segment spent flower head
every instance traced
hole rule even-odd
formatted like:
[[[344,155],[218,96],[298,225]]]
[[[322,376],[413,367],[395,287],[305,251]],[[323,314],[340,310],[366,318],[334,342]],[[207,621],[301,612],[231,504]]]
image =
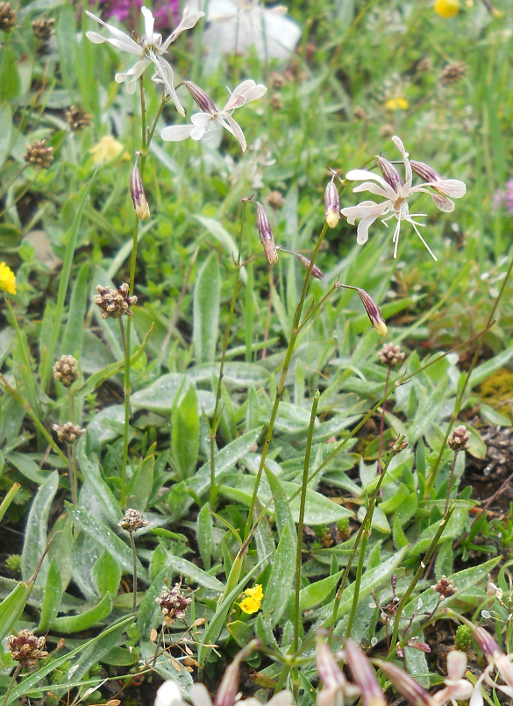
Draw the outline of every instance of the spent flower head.
[[[439,81],[440,85],[446,87],[460,82],[465,76],[467,72],[467,64],[463,61],[460,61],[447,64],[439,74]]]
[[[125,513],[122,520],[118,524],[119,527],[131,533],[143,528],[148,525],[148,521],[144,519],[142,513],[137,510],[130,508],[128,508]]]
[[[382,363],[390,367],[392,367],[398,363],[403,362],[406,356],[399,345],[395,345],[391,343],[386,343],[380,350],[377,355]]]
[[[32,145],[26,143],[26,151],[23,157],[26,163],[34,165],[41,168],[48,169],[53,161],[54,159],[54,147],[46,147],[47,139],[41,140],[34,140]]]
[[[252,101],[261,97],[267,92],[267,88],[261,84],[257,84],[252,80],[245,80],[236,87],[222,110],[218,109],[206,93],[191,81],[184,82],[189,91],[200,108],[202,112],[191,115],[191,125],[176,125],[165,127],[160,134],[164,141],[181,141],[190,137],[194,140],[210,139],[217,130],[224,128],[238,140],[243,152],[247,150],[247,143],[242,130],[232,116],[234,110],[239,108]]]
[[[94,296],[94,301],[102,311],[102,318],[104,319],[109,317],[118,318],[124,315],[134,316],[131,308],[138,300],[137,295],[129,296],[129,283],[123,283],[117,290],[109,286],[104,287],[100,285],[97,286],[98,294]]]
[[[0,29],[6,32],[10,32],[15,28],[16,24],[17,11],[13,8],[10,2],[0,2]]]
[[[374,173],[364,169],[351,170],[346,175],[347,180],[364,182],[353,189],[354,193],[366,191],[385,198],[385,201],[378,203],[370,200],[362,202],[356,206],[344,208],[340,211],[352,226],[356,219],[360,219],[357,230],[357,243],[364,244],[368,239],[368,229],[379,217],[390,214],[381,221],[386,225],[391,217],[397,221],[393,236],[394,256],[396,258],[402,221],[409,222],[433,258],[437,260],[417,228],[425,225],[413,219],[427,214],[410,214],[408,202],[409,197],[420,192],[428,193],[441,211],[450,212],[454,209],[454,204],[447,196],[458,198],[466,194],[466,185],[461,181],[443,178],[434,170],[420,162],[410,162],[409,157],[400,138],[395,135],[392,140],[401,153],[403,161],[405,177],[404,181],[394,165],[382,157],[376,157],[383,176]],[[412,169],[426,182],[412,187]],[[420,169],[426,173],[421,174]]]
[[[21,666],[26,668],[36,666],[39,661],[47,657],[49,653],[44,650],[46,640],[45,636],[37,637],[28,629],[23,629],[15,635],[9,635],[7,641],[7,648],[11,651],[13,659],[19,662]]]
[[[54,424],[52,428],[56,432],[59,442],[65,442],[71,444],[75,442],[77,438],[81,436],[86,433],[86,429],[80,428],[80,426],[74,425],[71,421],[67,422],[63,425]]]
[[[178,26],[164,42],[162,39],[162,35],[154,32],[155,19],[151,11],[147,7],[142,7],[141,11],[144,17],[145,30],[138,43],[132,38],[112,25],[106,23],[87,10],[85,14],[105,27],[110,33],[111,37],[105,37],[95,32],[87,31],[86,36],[94,43],[98,44],[107,42],[116,48],[139,57],[137,61],[126,73],[118,73],[114,76],[117,83],[126,83],[126,89],[129,94],[135,93],[136,83],[149,65],[153,64],[155,73],[152,77],[153,81],[163,84],[166,94],[171,97],[179,114],[185,117],[185,111],[180,102],[174,86],[174,72],[170,64],[163,56],[168,50],[170,45],[178,38],[181,33],[194,27],[198,21],[205,14],[202,12],[188,13],[188,8],[185,8],[182,20]]]
[[[41,40],[41,41],[46,42],[50,39],[52,35],[55,22],[54,18],[47,19],[46,17],[41,18],[32,22],[32,28],[34,36]]]
[[[80,106],[71,105],[65,112],[67,122],[73,132],[77,132],[89,126],[92,121],[92,116],[88,113]]]
[[[180,583],[176,583],[172,589],[166,586],[163,587],[161,593],[154,601],[160,605],[163,616],[166,624],[170,624],[175,620],[184,618],[188,607],[192,599],[182,592]]]
[[[457,452],[468,449],[469,446],[468,443],[471,437],[471,435],[464,425],[460,425],[454,429],[450,435],[447,440],[448,445],[453,451]]]
[[[54,379],[59,381],[66,387],[70,387],[73,382],[78,379],[79,375],[78,362],[72,355],[63,355],[55,364],[53,367],[54,375]]]
[[[431,586],[432,589],[439,593],[440,599],[444,599],[449,597],[453,595],[456,591],[453,580],[447,579],[444,574],[437,582],[437,583]]]
[[[16,278],[13,272],[4,262],[0,262],[0,290],[5,291],[9,294],[16,295]]]

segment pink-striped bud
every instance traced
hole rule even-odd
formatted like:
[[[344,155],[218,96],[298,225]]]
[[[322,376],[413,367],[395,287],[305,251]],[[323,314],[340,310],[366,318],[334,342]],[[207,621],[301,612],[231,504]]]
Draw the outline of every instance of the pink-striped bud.
[[[357,290],[364,307],[374,329],[382,336],[386,335],[388,330],[385,322],[378,307],[374,301],[366,291],[360,288],[357,289]]]
[[[386,700],[377,680],[374,670],[368,658],[353,640],[349,638],[345,643],[346,659],[354,680],[361,691],[361,699],[363,706],[386,706]]]
[[[343,673],[335,659],[330,648],[321,636],[317,636],[316,659],[316,663],[319,676],[325,689],[341,689],[346,685],[346,680]]]
[[[410,160],[410,164],[414,172],[426,182],[435,182],[442,179],[441,175],[437,173],[434,169],[425,163],[413,160]]]
[[[296,257],[304,268],[308,270],[311,261],[300,253],[295,253]],[[318,266],[314,264],[311,270],[311,274],[319,280],[323,278],[323,273]]]
[[[278,257],[274,238],[268,217],[262,204],[257,201],[257,227],[259,232],[260,238],[265,254],[270,265],[276,264]]]
[[[482,627],[474,627],[473,635],[486,658],[490,661],[493,661],[497,655],[501,655],[502,651],[496,641],[488,631]]]
[[[399,693],[404,697],[411,706],[436,706],[436,701],[419,683],[403,670],[391,663],[380,660],[372,660],[379,667],[390,680]]]
[[[235,657],[232,663],[226,669],[216,694],[214,701],[214,706],[233,706],[235,702],[235,698],[239,689],[240,663],[254,652],[260,645],[260,641],[255,639],[248,643]]]
[[[403,181],[399,173],[393,164],[381,156],[377,156],[376,158],[384,178],[387,183],[393,188],[395,192],[398,192],[398,189],[403,185]]]
[[[325,210],[325,221],[330,228],[335,228],[339,222],[341,214],[340,213],[341,208],[338,190],[337,189],[332,178],[332,180],[327,184],[324,194]]]
[[[136,162],[131,174],[130,181],[130,191],[135,211],[138,217],[142,220],[147,220],[150,216],[149,206],[147,201],[141,176],[138,165],[139,154],[137,154]]]
[[[203,90],[191,81],[187,80],[183,82],[191,94],[194,100],[203,112],[213,114],[219,112],[217,108],[207,94]]]

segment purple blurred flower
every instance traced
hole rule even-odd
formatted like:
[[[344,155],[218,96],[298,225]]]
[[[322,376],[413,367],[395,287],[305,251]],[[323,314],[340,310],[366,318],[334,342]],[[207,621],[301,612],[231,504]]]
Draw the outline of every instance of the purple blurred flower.
[[[505,205],[510,214],[513,214],[513,179],[509,179],[505,184],[504,190],[500,190],[496,191],[493,197],[493,207],[496,211],[501,205]]]
[[[100,0],[99,6],[102,10],[105,17],[114,17],[121,22],[125,22],[130,19],[138,18],[143,4],[143,0]],[[155,25],[157,29],[166,29],[177,26],[180,20],[180,0],[157,0],[153,4],[152,12],[155,19]],[[90,0],[91,5],[95,4]]]

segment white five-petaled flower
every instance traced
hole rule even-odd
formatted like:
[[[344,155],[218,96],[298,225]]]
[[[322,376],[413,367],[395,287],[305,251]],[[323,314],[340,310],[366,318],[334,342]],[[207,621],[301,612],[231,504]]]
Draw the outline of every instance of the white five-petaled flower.
[[[212,133],[221,128],[225,129],[237,138],[243,152],[247,149],[246,140],[242,130],[232,116],[233,111],[252,101],[261,97],[267,92],[267,88],[261,84],[257,84],[252,80],[246,80],[236,87],[222,110],[218,110],[208,96],[192,82],[186,80],[185,84],[200,107],[204,111],[191,115],[191,125],[175,125],[164,128],[161,133],[162,139],[166,141],[181,141],[190,137],[194,140],[198,141],[205,137],[208,139],[212,137]]]
[[[368,240],[368,228],[380,217],[391,214],[382,220],[387,225],[386,221],[395,216],[397,220],[393,238],[395,258],[397,254],[401,223],[403,221],[409,222],[433,258],[437,259],[419,232],[418,227],[426,225],[413,219],[427,214],[410,214],[408,200],[411,195],[421,192],[430,194],[439,209],[450,213],[454,208],[454,203],[447,197],[460,198],[466,193],[466,185],[462,181],[442,178],[434,170],[420,162],[413,162],[415,171],[425,179],[424,183],[412,187],[413,173],[409,157],[400,138],[395,136],[391,139],[400,151],[403,159],[405,175],[404,183],[394,165],[381,157],[376,158],[384,176],[378,175],[363,169],[350,170],[346,175],[347,180],[364,182],[353,189],[354,193],[365,191],[386,198],[384,202],[364,201],[356,206],[341,209],[341,213],[345,216],[350,224],[354,225],[356,219],[361,219],[357,231],[357,243],[362,244]],[[435,192],[429,191],[430,186]]]
[[[200,12],[188,13],[188,7],[185,8],[182,20],[178,26],[163,43],[161,34],[154,33],[154,18],[152,13],[147,7],[142,7],[145,25],[145,30],[140,40],[140,44],[120,30],[113,26],[104,22],[90,12],[86,10],[88,16],[98,22],[109,30],[111,37],[105,37],[95,32],[87,32],[86,36],[94,43],[98,44],[107,42],[116,48],[139,57],[138,61],[125,73],[116,73],[115,80],[119,83],[126,82],[126,89],[129,94],[134,94],[136,87],[136,83],[150,63],[154,65],[155,72],[152,78],[155,82],[163,84],[166,92],[173,100],[177,110],[184,117],[186,112],[180,103],[174,87],[174,73],[172,67],[163,57],[169,47],[183,31],[193,28],[204,13]]]

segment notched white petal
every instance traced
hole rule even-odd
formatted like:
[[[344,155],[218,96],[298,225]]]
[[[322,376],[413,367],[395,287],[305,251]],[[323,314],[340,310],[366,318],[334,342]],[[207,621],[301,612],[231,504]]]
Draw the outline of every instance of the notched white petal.
[[[166,141],[171,141],[176,142],[181,141],[190,137],[194,127],[191,123],[191,125],[177,125],[165,127],[161,132],[161,138]]]

